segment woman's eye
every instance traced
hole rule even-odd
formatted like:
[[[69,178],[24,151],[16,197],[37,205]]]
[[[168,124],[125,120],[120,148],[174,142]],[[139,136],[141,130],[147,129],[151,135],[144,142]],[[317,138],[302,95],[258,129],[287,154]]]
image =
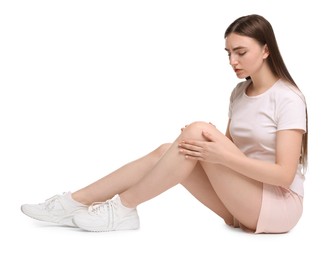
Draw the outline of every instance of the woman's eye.
[[[241,52],[237,54],[240,56],[242,56],[246,54],[246,52]]]

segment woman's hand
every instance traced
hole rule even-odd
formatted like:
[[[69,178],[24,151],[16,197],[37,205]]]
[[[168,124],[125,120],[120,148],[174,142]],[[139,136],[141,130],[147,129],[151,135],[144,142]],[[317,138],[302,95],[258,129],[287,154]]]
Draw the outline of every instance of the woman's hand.
[[[232,146],[236,148],[235,146],[226,136],[219,132],[215,136],[209,133],[210,132],[203,131],[202,134],[206,140],[205,141],[191,140],[184,140],[179,143],[179,152],[184,155],[188,159],[203,161],[211,163],[223,163],[224,159],[227,154],[227,147]]]

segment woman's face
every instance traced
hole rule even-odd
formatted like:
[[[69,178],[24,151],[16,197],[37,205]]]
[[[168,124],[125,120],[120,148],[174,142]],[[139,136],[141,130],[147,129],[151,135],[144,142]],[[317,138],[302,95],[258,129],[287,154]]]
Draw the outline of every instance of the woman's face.
[[[268,53],[266,45],[262,46],[254,39],[246,36],[242,36],[236,33],[232,33],[227,36],[225,45],[225,49],[228,53],[229,59],[230,64],[234,70],[238,78],[245,78],[249,76],[252,77],[260,72],[265,60],[268,56]]]

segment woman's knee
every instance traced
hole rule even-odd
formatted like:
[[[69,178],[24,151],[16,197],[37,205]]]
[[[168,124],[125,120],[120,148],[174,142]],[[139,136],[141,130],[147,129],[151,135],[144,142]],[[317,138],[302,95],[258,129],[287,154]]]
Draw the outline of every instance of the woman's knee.
[[[196,121],[186,126],[182,132],[182,134],[186,139],[186,137],[191,138],[196,138],[201,136],[202,135],[202,131],[209,131],[210,129],[215,127],[211,124],[206,122],[200,121]]]

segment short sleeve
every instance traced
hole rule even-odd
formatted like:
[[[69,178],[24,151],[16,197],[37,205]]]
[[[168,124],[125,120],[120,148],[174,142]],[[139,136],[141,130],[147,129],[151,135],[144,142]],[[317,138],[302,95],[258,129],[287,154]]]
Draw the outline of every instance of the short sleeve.
[[[231,93],[229,105],[228,117],[231,118],[232,116],[232,106],[234,98],[234,96],[235,88]]]
[[[302,130],[305,132],[307,131],[306,122],[307,112],[305,99],[301,93],[297,92],[297,90],[292,90],[287,92],[282,97],[278,105],[277,116],[277,130],[298,129]]]
[[[230,120],[232,116],[232,114],[234,101],[238,98],[237,97],[244,93],[246,86],[248,86],[250,84],[250,80],[248,80],[238,83],[231,93],[230,97],[229,108],[228,114],[229,118]]]

